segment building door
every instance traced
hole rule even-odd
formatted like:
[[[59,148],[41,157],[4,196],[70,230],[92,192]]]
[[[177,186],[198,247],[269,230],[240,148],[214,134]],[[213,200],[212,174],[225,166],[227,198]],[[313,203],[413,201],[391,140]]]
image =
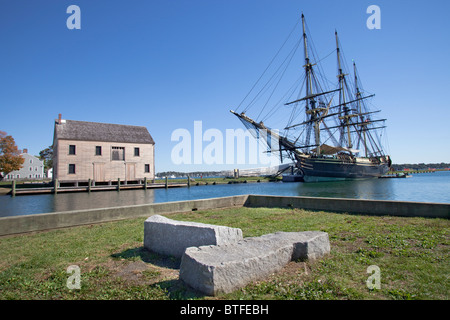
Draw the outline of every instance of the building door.
[[[131,180],[135,180],[135,163],[127,163],[126,166],[126,180],[131,181]]]
[[[96,181],[105,181],[105,176],[104,163],[93,163],[94,167],[93,172],[94,170],[93,179]]]

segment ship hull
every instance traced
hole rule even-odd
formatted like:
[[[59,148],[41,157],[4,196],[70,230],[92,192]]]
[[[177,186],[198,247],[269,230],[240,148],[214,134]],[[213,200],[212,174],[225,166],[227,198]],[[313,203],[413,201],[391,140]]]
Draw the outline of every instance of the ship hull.
[[[388,163],[373,163],[367,160],[365,161],[358,162],[358,160],[354,161],[344,161],[339,159],[329,158],[299,158],[297,162],[297,166],[302,174],[305,182],[332,181],[366,179],[377,178],[387,173],[389,169]]]

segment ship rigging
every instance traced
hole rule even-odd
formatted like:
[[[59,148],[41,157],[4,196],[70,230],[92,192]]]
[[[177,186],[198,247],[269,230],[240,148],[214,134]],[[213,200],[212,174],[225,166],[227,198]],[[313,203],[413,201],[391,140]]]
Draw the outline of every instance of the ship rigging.
[[[353,60],[353,79],[349,79],[349,74],[344,68],[345,64],[337,31],[334,33],[336,48],[324,58],[318,59],[313,46],[303,13],[301,17],[302,33],[300,41],[296,41],[294,47],[266,83],[258,91],[257,86],[269,68],[267,68],[235,111],[231,110],[257,138],[265,138],[269,152],[279,152],[281,162],[288,157],[295,165],[297,176],[306,181],[342,180],[380,177],[388,171],[392,161],[384,151],[381,141],[381,135],[385,126],[386,119],[378,119],[374,117],[381,110],[371,110],[367,101],[375,95],[366,93],[362,88],[355,62]],[[297,80],[274,106],[264,114],[269,102],[273,98],[301,43],[303,47],[304,69],[300,81]],[[337,84],[327,79],[323,71],[322,61],[333,53],[337,56]],[[263,94],[270,96],[265,104],[261,104],[259,113],[255,119],[245,115],[250,109],[257,105]],[[282,130],[276,130],[263,124],[277,116],[281,118]],[[254,90],[258,92],[249,103],[243,104]],[[282,46],[284,47],[299,23],[298,22]],[[281,51],[281,48],[269,65],[270,66]],[[262,130],[266,132],[262,135],[257,133]],[[297,91],[297,98],[291,98]],[[242,111],[237,111],[242,107]]]

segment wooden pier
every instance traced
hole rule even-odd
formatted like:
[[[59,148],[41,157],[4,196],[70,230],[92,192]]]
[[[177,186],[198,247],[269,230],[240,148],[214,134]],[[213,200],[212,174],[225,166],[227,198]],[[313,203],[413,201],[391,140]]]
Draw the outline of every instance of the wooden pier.
[[[132,183],[118,180],[118,182],[106,184],[96,185],[90,181],[82,183],[73,183],[73,185],[66,185],[70,183],[66,183],[61,184],[55,181],[52,186],[26,187],[17,187],[15,181],[12,182],[12,186],[10,194],[13,196],[20,195],[43,194],[52,194],[76,192],[85,192],[108,191],[134,190],[139,189],[146,189],[169,188],[184,187],[188,186],[188,183],[169,183],[166,179],[165,183],[148,183],[145,179],[143,183]]]
[[[408,178],[412,177],[412,175],[406,174],[400,174],[396,173],[398,174],[391,174],[380,176],[379,178],[385,179],[386,178]]]

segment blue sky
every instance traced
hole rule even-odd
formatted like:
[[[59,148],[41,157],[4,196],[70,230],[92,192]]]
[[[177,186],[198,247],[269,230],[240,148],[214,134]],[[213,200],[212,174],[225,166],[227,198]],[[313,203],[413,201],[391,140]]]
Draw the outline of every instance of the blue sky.
[[[107,1],[59,0],[48,1],[0,0],[0,106],[3,114],[0,129],[13,136],[19,148],[28,148],[33,155],[52,144],[54,119],[61,113],[65,119],[146,126],[156,142],[156,171],[185,171],[230,169],[238,165],[176,165],[171,160],[171,151],[178,142],[171,141],[172,132],[181,127],[193,132],[194,121],[202,121],[203,129],[214,128],[220,130],[243,128],[242,123],[228,111],[237,106],[248,92],[299,18],[304,13],[319,56],[324,56],[334,49],[334,29],[338,30],[348,66],[355,58],[364,88],[377,95],[373,101],[382,111],[382,117],[387,119],[388,150],[395,163],[450,162],[450,101],[448,97],[450,62],[450,1],[440,1],[322,0],[316,1],[270,0],[156,0],[139,1],[111,0]],[[381,30],[370,30],[366,27],[367,7],[374,4],[381,8]],[[81,12],[81,30],[69,30],[66,25],[68,5],[79,5]],[[300,73],[304,62],[300,60],[298,66]]]

